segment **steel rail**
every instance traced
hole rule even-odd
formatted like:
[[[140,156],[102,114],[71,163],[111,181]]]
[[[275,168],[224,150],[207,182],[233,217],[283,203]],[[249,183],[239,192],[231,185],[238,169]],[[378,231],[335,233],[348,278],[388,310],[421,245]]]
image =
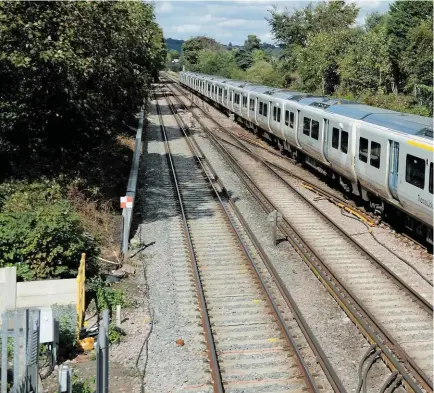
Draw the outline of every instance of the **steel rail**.
[[[167,158],[174,183],[181,213],[184,231],[186,236],[189,253],[193,268],[197,292],[201,309],[202,323],[205,333],[212,375],[214,392],[219,393],[223,393],[224,389],[219,366],[211,325],[207,309],[206,301],[203,288],[201,282],[200,275],[189,228],[186,215],[184,209],[184,204],[179,185],[175,166],[170,148],[169,141],[164,124],[160,106],[156,98],[156,107],[159,118],[161,132],[163,137]]]
[[[350,236],[340,225],[336,223],[330,218],[306,197],[274,170],[272,166],[290,176],[294,176],[289,170],[277,164],[268,161],[249,149],[240,141],[236,137],[232,132],[228,131],[215,120],[208,115],[199,107],[198,108],[207,118],[215,123],[219,128],[221,130],[235,140],[239,144],[243,151],[251,156],[256,160],[260,162],[274,175],[311,206],[324,218],[341,233],[352,243],[356,245],[360,251],[364,253],[383,269],[386,273],[392,277],[396,284],[411,294],[416,301],[431,314],[433,313],[433,305],[412,288],[408,286],[405,282],[366,248],[361,244]],[[225,143],[231,143],[221,138],[220,138]],[[199,122],[201,121],[193,114],[196,120]],[[209,128],[208,132],[212,132]]]
[[[403,377],[405,382],[410,389],[418,393],[422,391],[410,375],[403,367],[396,356],[403,357],[407,365],[414,374],[418,375],[418,381],[426,390],[432,390],[432,382],[404,351],[400,346],[390,339],[390,335],[386,333],[379,323],[364,308],[359,300],[328,269],[305,241],[299,237],[295,230],[287,220],[284,220],[284,224],[280,226],[283,233],[287,234],[290,241],[306,262],[314,273],[323,283],[332,295],[337,301],[370,342],[375,343],[382,351],[382,357],[386,364],[394,371],[398,371]],[[229,158],[232,167],[239,175],[241,179],[254,196],[261,204],[266,211],[269,212],[276,209],[273,205],[262,193],[251,178],[239,165],[235,158],[224,148],[210,129],[204,125],[202,121],[192,113],[195,118],[207,133],[214,144],[223,155]],[[381,332],[388,342],[386,346],[376,332],[377,331]],[[425,307],[432,313],[432,306],[426,303],[424,298]],[[351,299],[355,306],[354,308],[346,299],[346,297]],[[399,354],[392,353],[388,346],[392,348]],[[405,282],[401,287],[407,288]],[[209,116],[202,111],[207,117]],[[364,321],[368,320],[369,324]],[[215,120],[211,119],[217,124]]]
[[[335,392],[345,393],[346,390],[320,345],[303,316],[295,301],[287,289],[281,278],[251,229],[239,211],[234,201],[230,196],[223,184],[218,178],[217,174],[207,161],[208,166],[209,166],[214,177],[218,182],[235,213],[245,229],[249,237],[261,256],[267,269],[273,278],[281,294],[290,308],[293,312],[298,324],[315,355],[332,387]],[[205,157],[199,145],[194,141],[201,156]],[[193,140],[190,130],[180,118],[189,134]]]
[[[280,327],[295,353],[298,361],[298,366],[303,375],[308,385],[313,392],[319,393],[319,390],[299,349],[287,326],[275,300],[266,285],[248,249],[243,241],[239,232],[236,228],[225,205],[219,192],[214,185],[214,182],[218,184],[229,203],[258,252],[267,268],[271,265],[268,258],[254,235],[242,216],[226,189],[219,179],[217,174],[205,156],[201,148],[192,137],[190,130],[178,113],[170,98],[165,97],[186,140],[193,154],[198,158],[198,162],[207,177],[222,208],[233,232],[236,236],[248,259],[262,288],[266,294],[266,298],[277,318]],[[334,391],[345,393],[346,391],[341,382],[333,370],[331,372],[335,378],[332,385],[337,386],[339,390]],[[302,320],[306,327],[307,325],[290,295],[288,294],[292,304],[297,308],[298,314],[296,318]],[[278,278],[277,273],[273,268],[274,273],[272,276],[273,280]],[[211,173],[213,178],[209,176],[205,167],[204,162]],[[316,340],[309,328],[307,328],[311,334],[310,339]],[[324,359],[319,359],[320,362]]]

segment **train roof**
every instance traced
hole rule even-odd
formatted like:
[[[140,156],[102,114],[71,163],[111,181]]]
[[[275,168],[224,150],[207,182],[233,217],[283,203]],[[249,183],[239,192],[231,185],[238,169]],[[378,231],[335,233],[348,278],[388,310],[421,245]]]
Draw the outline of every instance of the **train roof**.
[[[297,101],[302,105],[316,107],[322,109],[326,112],[332,113],[373,124],[412,135],[423,137],[432,140],[433,138],[433,118],[408,114],[371,106],[337,98],[333,98],[317,96],[312,96],[306,93],[293,91],[285,89],[274,88],[242,81],[236,81],[229,79],[196,73],[188,73],[191,75],[217,80],[223,83],[234,86],[242,87],[246,90],[268,95],[286,100]]]
[[[398,131],[413,135],[424,137],[431,139],[433,138],[433,122],[431,118],[398,112],[386,109],[360,104],[341,105],[337,104],[327,108],[327,112],[331,112],[355,119]]]

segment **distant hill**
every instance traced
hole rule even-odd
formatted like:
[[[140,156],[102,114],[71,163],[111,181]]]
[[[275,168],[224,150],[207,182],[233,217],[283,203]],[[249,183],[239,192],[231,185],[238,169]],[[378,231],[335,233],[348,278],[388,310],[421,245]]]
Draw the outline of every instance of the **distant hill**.
[[[170,38],[165,39],[165,40],[168,50],[175,50],[180,53],[181,53],[182,47],[183,42],[184,44],[184,40],[181,40]],[[280,54],[281,50],[279,47],[263,42],[265,43],[261,43],[261,48],[265,50],[269,50],[276,56]],[[238,48],[236,49],[241,49],[244,47],[241,45],[226,45],[222,44],[223,47],[230,50],[233,49]]]
[[[184,43],[184,40],[180,40],[169,38],[165,39],[165,40],[168,50],[175,50],[180,53],[181,53],[182,44]]]

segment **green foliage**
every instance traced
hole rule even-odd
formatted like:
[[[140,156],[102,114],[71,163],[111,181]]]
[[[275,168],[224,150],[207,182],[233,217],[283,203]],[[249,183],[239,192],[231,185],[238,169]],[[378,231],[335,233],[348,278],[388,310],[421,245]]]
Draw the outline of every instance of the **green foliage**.
[[[77,344],[76,337],[75,326],[71,325],[71,320],[65,315],[61,315],[59,322],[59,345],[63,350],[66,356],[69,356],[75,349]]]
[[[7,172],[21,175],[23,169],[48,173],[75,162],[106,141],[114,139],[119,132],[119,125],[125,122],[130,114],[136,111],[148,94],[150,83],[164,65],[166,56],[162,31],[156,23],[152,6],[143,2],[2,2],[0,6],[1,31],[0,36],[0,143],[0,176]]]
[[[122,307],[126,307],[129,305],[123,291],[119,289],[112,288],[108,282],[99,277],[94,277],[89,283],[89,289],[95,292],[95,298],[97,309],[100,311],[107,309],[111,311],[115,310],[117,305],[120,305]]]
[[[339,71],[341,78],[341,89],[349,91],[354,95],[360,92],[369,91],[372,93],[391,91],[392,82],[391,73],[391,65],[387,53],[387,41],[385,25],[377,21],[375,27],[370,27],[368,32],[362,35],[356,44],[350,46],[349,50],[339,63]]]
[[[253,62],[253,58],[251,53],[243,49],[242,49],[235,52],[235,57],[236,63],[239,68],[244,71],[251,66]]]
[[[425,37],[425,26],[419,31],[419,24],[424,21],[428,21],[431,26],[431,35],[430,39],[432,44],[433,1],[395,1],[390,7],[387,28],[389,57],[392,64],[392,70],[396,88],[402,90],[405,88],[408,75],[405,66],[407,56],[411,54],[412,47],[417,41],[416,36],[420,34]],[[432,50],[428,53],[424,53],[424,56],[431,56],[431,66],[428,78],[430,79],[432,85]],[[412,55],[420,55],[420,53],[416,53]],[[414,29],[419,32],[416,33]]]
[[[95,389],[95,378],[96,377],[83,379],[74,374],[73,373],[72,380],[72,393],[94,393]]]
[[[78,217],[66,199],[62,198],[61,187],[57,182],[43,182],[27,184],[23,183],[13,183],[3,184],[0,188],[0,198],[2,202],[0,208],[0,267],[13,265],[17,266],[17,275],[24,280],[71,277],[76,275],[82,252],[87,252],[89,264],[98,251],[96,242],[85,234]]]
[[[222,46],[214,39],[203,36],[199,36],[190,39],[184,42],[182,46],[182,50],[185,60],[188,65],[193,65],[193,66],[197,64],[199,60],[199,55],[200,51],[207,50],[213,51],[214,50],[221,50]]]
[[[244,43],[244,50],[248,52],[252,52],[253,50],[257,50],[261,48],[261,40],[255,35],[248,35],[248,37],[246,41]]]
[[[118,328],[115,324],[111,323],[109,326],[108,338],[110,344],[117,344],[121,342],[123,337],[125,336],[125,334],[122,329]]]

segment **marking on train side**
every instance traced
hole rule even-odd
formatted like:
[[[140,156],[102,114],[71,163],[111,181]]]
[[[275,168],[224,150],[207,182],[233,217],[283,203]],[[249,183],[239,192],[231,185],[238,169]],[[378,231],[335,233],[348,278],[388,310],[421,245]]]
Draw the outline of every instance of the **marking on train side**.
[[[427,145],[422,143],[410,140],[407,143],[410,145],[421,148],[422,149],[427,150],[433,152],[434,152],[434,146]]]

